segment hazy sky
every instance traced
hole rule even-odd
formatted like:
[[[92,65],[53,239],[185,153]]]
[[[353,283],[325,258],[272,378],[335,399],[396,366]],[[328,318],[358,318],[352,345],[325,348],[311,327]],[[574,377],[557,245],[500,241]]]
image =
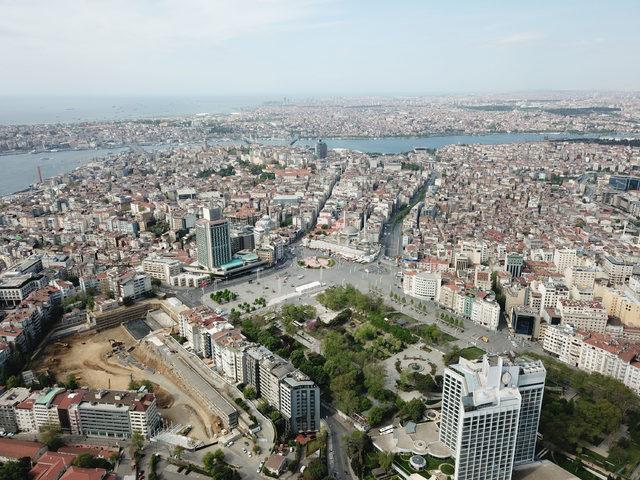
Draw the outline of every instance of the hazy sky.
[[[553,1],[299,0],[0,0],[0,95],[43,94],[211,94],[215,95],[270,94],[286,95],[321,94],[493,92],[541,89],[581,89],[640,90],[640,0]]]

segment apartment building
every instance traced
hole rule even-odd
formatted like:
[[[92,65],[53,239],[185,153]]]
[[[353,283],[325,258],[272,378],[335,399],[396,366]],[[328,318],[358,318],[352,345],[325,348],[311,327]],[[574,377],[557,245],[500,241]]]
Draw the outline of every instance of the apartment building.
[[[0,431],[6,433],[19,431],[19,427],[16,419],[15,408],[21,403],[29,397],[30,393],[29,389],[20,387],[16,387],[6,391],[0,395]]]
[[[607,311],[608,315],[618,318],[624,325],[632,327],[640,327],[640,280],[636,280],[637,276],[632,276],[629,281],[629,285],[621,285],[616,288],[612,288],[602,284],[596,283],[594,295],[602,299],[603,306]]]
[[[318,431],[320,427],[319,423],[320,415],[320,391],[316,384],[299,370],[295,370],[280,380],[280,410],[289,423],[291,432],[309,432]]]
[[[410,270],[403,273],[403,289],[404,293],[413,297],[423,300],[437,300],[440,295],[441,275],[438,273],[422,272],[418,272],[414,270]]]
[[[143,272],[149,276],[159,280],[167,284],[171,284],[171,278],[180,274],[182,267],[182,262],[176,259],[153,256],[148,256],[142,263]]]
[[[545,310],[551,308],[556,308],[558,301],[562,299],[568,299],[569,295],[568,287],[563,283],[549,279],[545,282],[538,283],[538,291],[540,294],[540,315]]]
[[[24,432],[33,432],[38,431],[33,413],[33,407],[38,394],[34,392],[35,393],[30,393],[29,397],[18,404],[14,408],[15,417],[18,430]]]
[[[617,379],[640,395],[640,346],[636,343],[614,337],[608,334],[578,331],[572,327],[561,325],[548,327],[543,342],[544,350],[556,356],[563,362],[588,372],[596,372]]]
[[[566,248],[561,249],[555,249],[554,252],[553,262],[555,266],[557,271],[564,274],[567,268],[571,268],[577,264],[577,253],[576,249]]]
[[[56,396],[64,392],[64,388],[55,387],[51,388],[43,389],[36,398],[33,407],[33,415],[36,428],[38,430],[47,425],[60,425],[57,407],[54,403]]]
[[[602,264],[604,270],[608,275],[610,283],[614,285],[620,285],[625,283],[631,276],[633,272],[634,263],[623,258],[609,255],[605,257]]]
[[[556,307],[561,317],[561,323],[565,325],[571,325],[580,330],[595,332],[604,333],[607,327],[608,317],[607,313],[600,302],[594,301],[584,301],[564,299],[559,299]]]
[[[147,293],[152,291],[151,277],[141,274],[131,274],[120,277],[118,280],[117,292],[120,299],[139,299],[145,297]]]
[[[138,431],[146,437],[152,435],[160,425],[160,418],[157,408],[155,396],[151,393],[130,391],[100,390],[87,392],[80,403],[69,407],[69,414],[75,417],[80,434],[116,438],[129,438],[134,431]]]
[[[491,298],[490,300],[483,298],[477,298],[473,301],[471,313],[471,320],[475,323],[483,327],[493,331],[497,331],[499,325],[500,313],[500,307],[498,303]]]
[[[505,267],[505,271],[509,272],[514,279],[521,276],[524,265],[524,256],[517,252],[510,252],[505,254],[505,259],[504,263]]]
[[[577,366],[580,359],[580,354],[582,347],[582,337],[577,335],[577,329],[570,325],[548,325],[545,330],[545,334],[543,340],[543,349],[548,352],[556,356],[563,362],[573,366]]]
[[[32,274],[11,276],[6,274],[0,277],[0,308],[11,308],[18,305],[32,292],[47,285],[48,281],[46,276],[38,274]]]
[[[591,267],[577,266],[574,265],[565,269],[564,274],[566,284],[569,288],[576,287],[580,290],[593,291],[597,272],[595,268]]]

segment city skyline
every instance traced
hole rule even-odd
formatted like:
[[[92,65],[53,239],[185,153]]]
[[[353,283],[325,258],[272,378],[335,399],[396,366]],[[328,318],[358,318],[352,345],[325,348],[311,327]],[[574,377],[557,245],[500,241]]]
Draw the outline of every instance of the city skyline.
[[[557,90],[639,90],[640,67],[628,60],[640,54],[640,36],[635,28],[639,14],[632,2],[618,1],[615,5],[596,2],[538,2],[534,5],[514,5],[503,1],[489,6],[460,1],[454,6],[436,2],[346,2],[338,0],[246,0],[239,2],[158,2],[107,2],[99,4],[57,2],[54,8],[45,2],[1,3],[0,36],[6,69],[0,85],[3,95],[307,95],[416,94]]]

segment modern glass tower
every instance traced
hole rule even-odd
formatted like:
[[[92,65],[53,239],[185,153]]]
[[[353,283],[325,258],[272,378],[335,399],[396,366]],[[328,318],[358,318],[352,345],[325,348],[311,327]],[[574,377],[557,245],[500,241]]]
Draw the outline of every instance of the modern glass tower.
[[[224,219],[209,221],[211,220],[201,219],[196,222],[196,238],[197,256],[198,264],[203,267],[212,270],[232,260],[229,226],[228,221]]]
[[[442,405],[442,420],[440,428],[440,440],[452,450],[456,459],[455,480],[510,480],[513,466],[533,461],[546,372],[541,362],[522,361],[512,362],[499,356],[491,357],[485,356],[482,361],[472,362],[461,358],[459,363],[445,369]]]

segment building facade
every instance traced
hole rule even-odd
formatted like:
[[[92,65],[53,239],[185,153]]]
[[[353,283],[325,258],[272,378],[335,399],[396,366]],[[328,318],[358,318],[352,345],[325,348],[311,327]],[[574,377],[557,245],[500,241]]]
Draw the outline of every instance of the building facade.
[[[440,429],[440,440],[451,449],[456,460],[455,480],[510,480],[514,465],[527,463],[533,460],[546,372],[541,362],[511,362],[499,357],[485,357],[480,362],[472,362],[461,358],[459,363],[445,369],[443,381],[442,418]]]

